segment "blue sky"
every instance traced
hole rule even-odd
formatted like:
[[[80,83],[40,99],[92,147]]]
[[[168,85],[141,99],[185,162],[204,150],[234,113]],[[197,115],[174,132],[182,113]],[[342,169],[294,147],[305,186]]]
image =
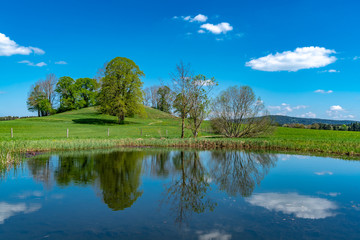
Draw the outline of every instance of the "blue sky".
[[[218,92],[232,85],[250,85],[257,95],[261,97],[272,114],[278,114],[336,119],[349,119],[360,120],[359,106],[360,96],[359,86],[360,72],[360,31],[358,30],[360,1],[301,1],[267,1],[263,0],[233,1],[106,1],[67,1],[3,1],[0,17],[0,116],[11,115],[35,115],[27,111],[26,100],[31,85],[49,73],[55,73],[58,77],[69,76],[74,78],[93,77],[101,66],[106,62],[117,56],[127,57],[135,61],[146,75],[144,79],[145,87],[159,83],[159,79],[168,80],[170,74],[180,60],[191,63],[194,71],[216,79],[219,83]]]

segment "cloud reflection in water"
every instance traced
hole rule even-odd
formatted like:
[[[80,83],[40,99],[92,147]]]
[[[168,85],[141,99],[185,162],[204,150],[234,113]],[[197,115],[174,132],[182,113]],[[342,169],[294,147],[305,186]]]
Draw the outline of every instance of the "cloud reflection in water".
[[[277,193],[260,193],[256,194],[245,200],[255,206],[263,207],[271,211],[275,211],[280,212],[287,214],[294,214],[297,218],[312,219],[321,219],[337,215],[332,211],[338,208],[336,204],[326,199],[296,194],[298,193],[289,193],[285,194]]]

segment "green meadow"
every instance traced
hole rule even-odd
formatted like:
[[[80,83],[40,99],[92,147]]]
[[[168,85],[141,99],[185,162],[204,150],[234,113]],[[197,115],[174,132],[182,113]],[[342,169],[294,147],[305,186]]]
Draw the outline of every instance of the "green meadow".
[[[22,119],[0,122],[0,158],[2,163],[10,163],[24,158],[24,154],[36,154],[36,152],[104,148],[123,146],[132,146],[137,147],[142,146],[165,147],[191,147],[205,149],[221,148],[261,150],[269,150],[285,152],[292,152],[311,153],[346,156],[360,157],[360,132],[300,129],[277,127],[272,135],[255,138],[227,139],[211,133],[209,121],[204,123],[199,137],[195,139],[191,137],[191,132],[187,130],[185,139],[180,139],[180,119],[166,113],[150,108],[146,108],[147,118],[134,117],[126,119],[125,124],[121,125],[117,124],[117,118],[112,116],[99,114],[94,107],[82,109],[53,115],[47,117]],[[11,127],[13,131],[13,137],[11,137]],[[67,138],[67,128],[70,132]]]

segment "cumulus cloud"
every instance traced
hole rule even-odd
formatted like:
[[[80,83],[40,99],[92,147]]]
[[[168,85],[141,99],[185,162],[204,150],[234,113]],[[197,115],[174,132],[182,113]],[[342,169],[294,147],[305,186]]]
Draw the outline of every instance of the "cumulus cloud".
[[[34,63],[27,60],[25,60],[17,62],[19,63],[28,64],[26,65],[31,66],[42,67],[48,65],[44,62]]]
[[[295,110],[305,109],[309,106],[302,105],[298,105],[293,107],[289,104],[285,103],[283,103],[279,106],[270,106],[267,108],[271,111],[279,111],[279,112],[275,114],[278,114],[285,115],[289,113],[294,111]]]
[[[0,56],[4,56],[21,55],[28,55],[32,53],[36,54],[40,54],[40,55],[45,53],[42,49],[34,47],[28,46],[30,47],[26,47],[18,45],[15,41],[12,40],[4,34],[2,33],[0,33]]]
[[[326,111],[327,115],[333,118],[334,119],[354,119],[355,117],[354,115],[350,114],[348,114],[348,111],[347,111],[342,107],[339,105],[332,105],[334,106],[330,106],[329,110]]]
[[[330,50],[322,47],[316,47],[312,46],[310,47],[297,48],[293,51],[285,51],[280,53],[272,54],[262,57],[246,62],[246,66],[250,67],[256,70],[273,72],[278,71],[286,71],[295,72],[301,69],[306,69],[323,67],[328,65],[336,61],[338,59],[334,56],[330,55],[336,53],[334,50]]]
[[[199,27],[206,30],[214,34],[222,34],[220,33],[226,34],[228,32],[233,30],[233,28],[230,24],[226,22],[221,22],[223,23],[216,24],[216,25],[209,23],[204,24]]]
[[[328,91],[322,89],[319,89],[314,91],[315,93],[328,94],[333,93],[333,91],[332,90],[328,90]]]
[[[218,230],[214,230],[208,233],[204,233],[201,231],[197,232],[199,236],[198,240],[229,240],[233,237],[231,235],[223,232],[221,232]]]
[[[344,109],[339,105],[334,105],[330,107],[330,110],[333,111],[344,111]]]
[[[316,114],[311,112],[307,112],[307,113],[301,115],[301,117],[316,118]]]
[[[4,202],[0,202],[0,224],[3,224],[5,220],[15,215],[23,213],[25,214],[37,211],[38,210],[41,208],[41,205],[37,204],[29,205],[24,204],[26,203],[22,203],[12,204]]]
[[[179,16],[174,16],[173,19],[178,19],[180,18],[184,20],[184,21],[195,22],[206,22],[208,18],[208,17],[202,14],[199,14],[194,17],[189,16],[185,16],[177,17]]]
[[[55,64],[64,65],[69,64],[65,61],[59,61],[55,62]]]
[[[256,194],[245,200],[252,205],[257,206],[265,208],[271,211],[281,212],[285,214],[294,214],[297,218],[312,219],[322,219],[337,215],[333,211],[338,208],[336,204],[326,199],[321,198],[317,197],[313,197],[304,195],[300,195],[297,193],[288,193],[284,194],[278,193],[259,193],[261,194]]]

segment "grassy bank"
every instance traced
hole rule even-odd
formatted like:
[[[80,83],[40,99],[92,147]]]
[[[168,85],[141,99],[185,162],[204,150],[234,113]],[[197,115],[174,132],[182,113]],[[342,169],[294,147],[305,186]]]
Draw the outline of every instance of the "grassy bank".
[[[178,139],[180,132],[180,120],[168,114],[152,109],[147,108],[148,118],[128,118],[126,124],[122,125],[116,124],[116,117],[98,114],[94,108],[89,108],[42,118],[21,119],[17,120],[0,122],[0,158],[2,163],[9,163],[21,159],[25,153],[32,154],[36,152],[104,148],[123,146],[185,147],[190,147],[206,149],[220,148],[289,151],[307,153],[317,153],[333,155],[339,155],[360,156],[360,132],[349,132],[283,128],[279,127],[272,136],[248,139],[225,139],[210,133],[208,123],[204,124],[203,130],[198,139],[189,138],[192,133],[186,132],[188,139]],[[9,132],[13,127],[14,136],[12,139]],[[69,129],[69,138],[65,138],[67,129]]]

